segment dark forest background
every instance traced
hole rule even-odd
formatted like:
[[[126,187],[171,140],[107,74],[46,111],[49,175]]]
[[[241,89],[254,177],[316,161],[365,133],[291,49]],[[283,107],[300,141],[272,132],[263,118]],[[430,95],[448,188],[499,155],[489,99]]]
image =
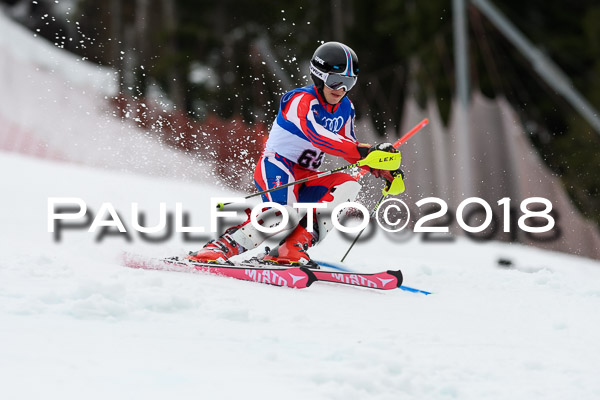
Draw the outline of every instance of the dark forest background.
[[[361,73],[358,86],[352,96],[359,117],[371,118],[379,132],[399,126],[404,99],[412,95],[424,104],[427,98],[435,98],[442,115],[447,121],[455,88],[453,52],[452,2],[448,0],[344,0],[235,1],[231,0],[78,0],[60,1],[2,0],[12,16],[40,36],[95,63],[116,68],[122,94],[138,100],[150,96],[158,97],[166,105],[200,121],[214,115],[227,119],[239,116],[247,123],[270,123],[277,111],[279,96],[290,88],[308,83],[307,61],[321,41],[338,40],[346,43],[358,53]],[[527,60],[498,32],[473,5],[468,7],[469,25],[470,67],[472,90],[481,90],[487,97],[505,96],[520,115],[525,130],[547,164],[562,180],[565,187],[585,216],[600,224],[600,135],[567,103],[538,77]],[[596,1],[532,0],[495,0],[494,4],[571,78],[573,86],[598,110],[600,106],[600,3]]]

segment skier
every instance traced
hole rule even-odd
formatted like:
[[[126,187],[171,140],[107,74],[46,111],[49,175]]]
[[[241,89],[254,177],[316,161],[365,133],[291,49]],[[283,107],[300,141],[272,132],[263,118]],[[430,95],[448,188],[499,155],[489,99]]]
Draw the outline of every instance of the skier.
[[[314,85],[295,89],[282,95],[279,111],[271,129],[264,151],[255,168],[254,181],[257,188],[262,191],[317,174],[325,153],[343,158],[350,163],[354,163],[368,155],[371,150],[397,151],[390,143],[383,143],[373,146],[357,142],[354,126],[355,109],[347,94],[356,84],[359,69],[357,56],[351,48],[338,42],[327,42],[317,48],[310,62],[310,73]],[[337,205],[355,199],[361,187],[354,177],[342,172],[338,172],[298,185],[294,185],[262,195],[263,201],[278,203],[284,206],[291,218],[286,229],[294,229],[279,245],[264,256],[262,261],[275,264],[289,264],[314,265],[306,251],[323,240],[332,227],[330,219],[325,217],[326,210],[331,210]],[[187,258],[192,261],[201,262],[228,263],[229,258],[259,246],[270,235],[260,232],[248,219],[244,223],[227,229],[217,240],[210,241],[201,250],[191,253]],[[307,226],[306,209],[292,208],[293,203],[325,203],[327,208],[314,210],[312,228]],[[265,227],[281,214],[276,208],[265,209],[256,218]],[[391,182],[401,171],[372,170],[370,172]]]

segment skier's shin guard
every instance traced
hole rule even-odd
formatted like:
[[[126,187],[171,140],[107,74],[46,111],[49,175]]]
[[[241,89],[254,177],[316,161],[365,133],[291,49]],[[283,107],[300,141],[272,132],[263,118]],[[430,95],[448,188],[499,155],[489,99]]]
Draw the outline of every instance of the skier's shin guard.
[[[316,209],[316,223],[318,230],[318,241],[320,242],[324,239],[328,232],[332,230],[333,226],[331,221],[330,214],[336,206],[345,202],[353,202],[360,191],[361,185],[357,182],[353,180],[349,180],[334,187],[330,192],[333,197],[333,200],[326,202],[328,208],[324,209]]]
[[[289,220],[285,227],[283,226],[271,233],[262,232],[252,223],[248,223],[230,235],[232,238],[243,247],[249,250],[257,247],[268,238],[281,232],[295,228],[298,224],[299,220],[303,217],[306,211],[296,209],[289,205],[283,205],[289,216]],[[256,220],[260,225],[266,228],[271,228],[279,225],[282,220],[281,212],[275,208],[271,208],[257,215]]]

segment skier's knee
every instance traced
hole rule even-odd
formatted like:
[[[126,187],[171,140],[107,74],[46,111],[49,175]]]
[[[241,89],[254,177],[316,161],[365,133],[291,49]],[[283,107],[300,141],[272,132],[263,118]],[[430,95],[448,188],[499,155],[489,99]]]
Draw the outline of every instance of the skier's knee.
[[[319,241],[322,241],[329,231],[331,231],[333,227],[329,213],[338,205],[347,202],[353,202],[356,198],[360,190],[361,186],[356,180],[349,180],[334,187],[330,192],[333,198],[332,200],[327,202],[327,209],[318,209],[316,212],[317,222],[319,237]]]
[[[332,188],[331,193],[334,199],[330,202],[335,208],[335,206],[344,202],[351,202],[355,200],[361,188],[361,185],[357,181],[353,180],[349,180]]]

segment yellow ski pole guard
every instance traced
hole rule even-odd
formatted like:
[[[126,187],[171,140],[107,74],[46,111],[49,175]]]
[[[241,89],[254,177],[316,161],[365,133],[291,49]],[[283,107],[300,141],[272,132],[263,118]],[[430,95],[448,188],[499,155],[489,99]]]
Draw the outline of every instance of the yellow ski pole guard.
[[[390,183],[389,181],[387,182],[385,187],[382,191],[383,196],[392,195],[396,195],[404,192],[405,191],[405,187],[402,175],[398,173],[398,175],[394,177],[393,181]]]
[[[401,160],[401,156],[400,152],[395,153],[387,152],[379,150],[376,150],[371,152],[363,159],[358,162],[356,166],[362,166],[366,165],[374,169],[387,170],[391,171],[399,168]]]

